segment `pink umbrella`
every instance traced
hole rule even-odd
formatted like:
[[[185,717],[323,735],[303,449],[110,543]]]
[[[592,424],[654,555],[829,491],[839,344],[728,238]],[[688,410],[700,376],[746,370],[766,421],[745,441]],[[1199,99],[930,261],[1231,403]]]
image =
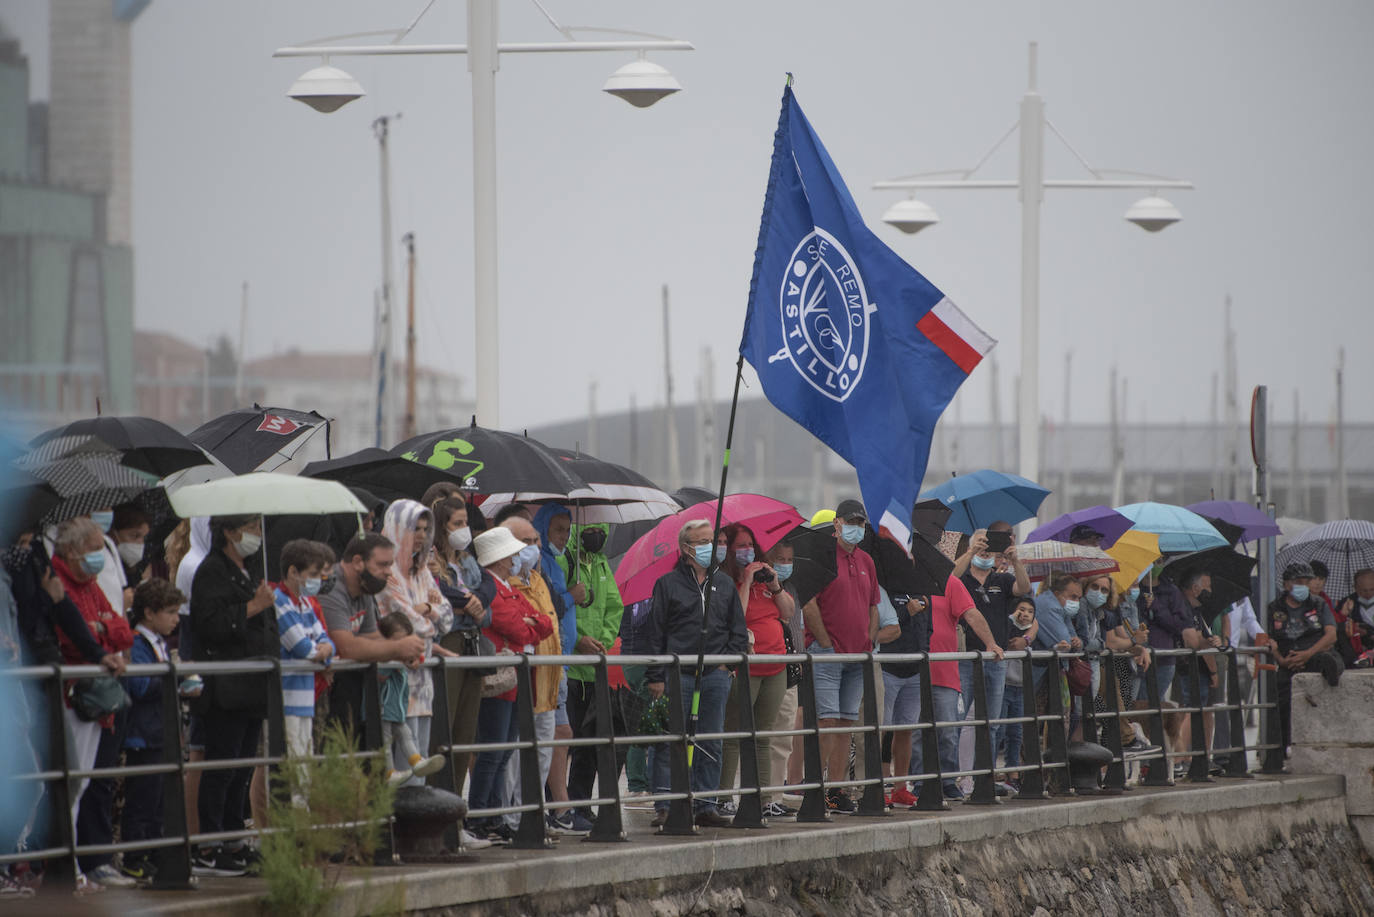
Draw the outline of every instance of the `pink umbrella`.
[[[702,519],[715,523],[717,501],[711,500],[696,504],[664,518],[652,529],[633,543],[621,559],[615,575],[623,602],[629,604],[650,598],[656,580],[673,569],[679,555],[678,539],[681,526],[689,520]],[[733,494],[725,498],[721,514],[722,524],[739,523],[746,525],[754,532],[760,552],[768,551],[804,519],[794,507],[779,500],[756,494]]]

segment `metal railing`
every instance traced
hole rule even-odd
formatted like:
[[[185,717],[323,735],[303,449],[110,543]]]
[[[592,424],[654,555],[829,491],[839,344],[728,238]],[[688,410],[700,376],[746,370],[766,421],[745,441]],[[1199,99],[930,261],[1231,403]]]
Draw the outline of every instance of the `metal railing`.
[[[519,755],[520,805],[470,810],[469,819],[518,814],[512,849],[542,849],[548,846],[548,810],[599,807],[588,841],[624,841],[617,747],[655,746],[669,755],[670,787],[636,799],[669,805],[663,835],[693,835],[696,800],[739,797],[733,827],[764,828],[763,797],[783,792],[802,793],[798,822],[828,822],[827,790],[862,788],[855,815],[886,815],[885,787],[920,780],[915,810],[929,812],[947,809],[941,785],[944,780],[970,776],[974,787],[964,804],[997,804],[994,728],[1022,725],[1022,763],[1008,770],[1022,775],[1017,799],[1039,800],[1075,792],[1069,780],[1069,719],[1060,686],[1043,681],[1077,657],[1100,662],[1103,711],[1096,711],[1092,691],[1083,697],[1083,741],[1100,742],[1112,755],[1100,778],[1104,790],[1117,792],[1126,786],[1128,762],[1151,762],[1143,786],[1172,784],[1171,758],[1188,758],[1190,782],[1210,782],[1211,755],[1226,756],[1225,778],[1249,777],[1248,752],[1263,752],[1261,773],[1281,773],[1282,755],[1273,666],[1262,668],[1265,703],[1248,703],[1241,699],[1240,658],[1267,655],[1267,648],[1149,650],[1151,664],[1142,672],[1148,705],[1138,710],[1122,703],[1114,659],[1132,658],[1129,653],[1009,650],[1005,664],[1021,666],[1023,690],[1031,708],[1017,718],[987,710],[985,665],[996,657],[989,653],[707,655],[704,667],[734,666],[741,699],[750,697],[751,664],[801,663],[800,729],[760,729],[750,703],[739,703],[739,729],[688,735],[684,675],[698,663],[694,655],[516,655],[499,661],[515,667],[518,741],[455,744],[450,730],[454,720],[444,668],[491,668],[494,657],[449,657],[425,662],[435,672],[430,751],[445,755],[445,768],[426,782],[459,793],[465,776],[453,773],[454,755],[511,750],[532,753]],[[180,888],[191,884],[191,846],[243,839],[272,831],[271,826],[193,835],[188,829],[184,783],[189,772],[267,766],[276,769],[287,760],[281,674],[326,671],[317,663],[260,659],[231,662],[154,663],[127,666],[125,677],[161,677],[164,745],[157,764],[87,769],[73,768],[71,742],[64,720],[63,682],[105,673],[92,664],[0,668],[0,678],[40,682],[47,710],[49,768],[10,777],[46,785],[56,842],[42,849],[0,854],[0,864],[40,860],[70,860],[74,869],[78,856],[161,850],[156,886]],[[185,756],[180,678],[191,674],[270,676],[264,757],[190,761]],[[72,835],[72,781],[152,774],[175,776],[163,782],[163,838],[81,846]],[[536,666],[592,666],[593,718],[591,733],[544,742],[536,737],[533,682]],[[613,666],[665,666],[669,731],[656,735],[616,731],[609,672]],[[547,803],[537,755],[539,749],[595,747],[598,797]],[[857,664],[863,676],[862,724],[820,727],[815,693],[814,666]],[[1226,686],[1226,703],[1166,708],[1156,662],[1169,657],[1191,658],[1191,697],[1200,698],[1205,658],[1214,657]],[[921,711],[915,723],[881,723],[877,697],[878,672],[882,663],[917,664]],[[690,744],[739,739],[739,786],[693,790],[688,764]],[[972,663],[972,715],[959,721],[935,721],[931,662]],[[338,660],[329,672],[364,671],[364,710],[358,757],[382,758],[379,673],[401,665]],[[761,785],[755,740],[802,738],[803,778],[800,784]],[[919,735],[923,773],[884,776],[881,737],[902,731]],[[824,775],[821,737],[851,734],[864,748],[862,775]],[[937,730],[974,729],[974,763],[969,771],[945,771],[939,759]],[[1126,756],[1117,724],[1122,717],[1145,723],[1153,752]],[[1165,716],[1191,717],[1191,748],[1166,751]],[[1203,713],[1229,716],[1231,746],[1208,750]],[[1261,744],[1245,745],[1245,713],[1259,710]],[[394,859],[389,832],[384,832],[382,860]],[[1044,683],[1043,712],[1037,703]]]

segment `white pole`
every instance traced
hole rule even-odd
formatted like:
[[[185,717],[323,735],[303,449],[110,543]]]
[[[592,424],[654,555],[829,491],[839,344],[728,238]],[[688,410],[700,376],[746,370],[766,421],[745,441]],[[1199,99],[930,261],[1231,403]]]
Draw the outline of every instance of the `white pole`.
[[[235,392],[235,407],[242,407],[244,400],[244,369],[246,341],[246,330],[248,303],[248,281],[243,281],[242,288],[239,338],[236,365]]]
[[[1337,518],[1344,519],[1350,518],[1350,511],[1347,484],[1347,476],[1344,449],[1344,379],[1345,350],[1342,346],[1338,351],[1336,375],[1336,411],[1335,442],[1337,478]]]
[[[1072,352],[1068,350],[1065,354],[1065,372],[1063,398],[1063,416],[1059,426],[1058,439],[1062,445],[1061,460],[1063,464],[1062,471],[1062,486],[1058,501],[1062,512],[1073,511],[1072,482],[1073,438],[1070,434],[1071,414],[1071,395],[1072,389],[1071,376]]]
[[[992,467],[1000,470],[1005,467],[1004,433],[1002,427],[998,362],[995,356],[990,360],[989,367],[991,402],[991,410],[990,414],[992,422],[994,441],[995,463]]]
[[[1018,415],[1019,437],[1019,474],[1035,482],[1039,476],[1040,429],[1039,404],[1039,331],[1038,322],[1040,210],[1044,183],[1043,157],[1044,102],[1036,87],[1037,42],[1029,45],[1029,87],[1021,103],[1019,128],[1020,150],[1020,170],[1018,185],[1022,209],[1022,288],[1020,401]]]
[[[1298,516],[1299,512],[1298,492],[1301,418],[1300,412],[1299,393],[1295,388],[1293,394],[1293,417],[1290,440],[1289,484],[1285,507],[1286,511],[1285,515]],[[1301,518],[1311,518],[1305,515]]]
[[[473,197],[474,247],[475,370],[477,420],[480,425],[494,429],[500,427],[498,382],[499,376],[498,271],[496,167],[495,79],[499,64],[497,45],[497,0],[468,0],[468,64],[471,75],[474,191]]]
[[[388,141],[389,117],[381,116],[372,123],[379,143],[379,164],[382,279],[378,332],[377,375],[375,425],[375,447],[382,448],[390,445],[387,427],[390,418],[388,385],[389,361],[393,335],[391,328],[393,279],[392,270],[392,226],[391,221],[389,151]]]
[[[665,447],[667,451],[667,479],[665,483],[670,492],[679,488],[684,484],[681,473],[679,447],[673,399],[673,377],[671,366],[670,321],[669,288],[665,283],[662,288],[665,391]]]

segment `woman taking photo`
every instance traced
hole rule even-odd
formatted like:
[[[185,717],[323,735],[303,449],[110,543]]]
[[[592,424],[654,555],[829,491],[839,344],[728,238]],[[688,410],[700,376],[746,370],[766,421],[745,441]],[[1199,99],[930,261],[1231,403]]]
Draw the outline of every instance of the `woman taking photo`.
[[[735,584],[743,608],[751,646],[750,653],[756,655],[782,655],[786,653],[783,628],[796,612],[795,604],[790,594],[785,591],[773,566],[765,561],[752,531],[743,524],[731,524],[722,530],[727,548],[723,569]],[[785,662],[751,664],[747,702],[752,706],[755,729],[768,729],[774,724],[787,689]],[[728,791],[734,787],[739,756],[739,739],[726,739],[723,744],[721,788]],[[754,740],[760,787],[772,785],[771,738],[759,737]],[[739,730],[740,704],[746,702],[740,677],[733,680],[725,714],[725,732]],[[776,817],[782,813],[772,811],[778,803],[770,802],[763,815]]]

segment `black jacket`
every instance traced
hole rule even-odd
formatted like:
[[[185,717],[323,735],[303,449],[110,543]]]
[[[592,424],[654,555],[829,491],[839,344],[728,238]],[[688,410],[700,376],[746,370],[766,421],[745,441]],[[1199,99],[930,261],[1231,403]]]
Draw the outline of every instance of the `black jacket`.
[[[933,627],[932,617],[929,610],[930,602],[926,596],[926,609],[913,617],[903,605],[895,608],[901,633],[895,640],[879,646],[879,654],[901,654],[924,653],[929,651],[929,642]],[[917,662],[883,662],[881,668],[899,678],[907,678],[919,674],[921,664]]]
[[[247,617],[246,606],[256,590],[259,579],[253,566],[241,570],[219,549],[213,549],[202,562],[193,579],[190,613],[196,661],[215,662],[260,657],[279,658],[280,647],[274,606],[251,618]],[[274,684],[280,691],[280,683],[269,675],[255,673],[241,676],[213,676],[205,678],[205,688],[196,705],[197,713],[213,708],[246,712],[256,716],[267,716],[267,689]]]
[[[697,653],[702,652],[703,604],[706,583],[697,583],[693,565],[684,558],[679,558],[678,564],[656,582],[639,649],[648,654],[681,654],[684,658],[684,669],[694,666]],[[748,653],[748,638],[743,608],[734,584],[726,574],[716,571],[712,583],[711,605],[704,648],[705,655]],[[645,680],[649,683],[661,683],[664,679],[664,666],[651,666],[646,669]]]
[[[59,630],[67,636],[88,663],[98,663],[108,653],[93,636],[80,612],[69,597],[55,603],[42,587],[43,574],[51,568],[46,552],[36,545],[22,566],[13,571],[9,585],[17,607],[19,633],[25,661],[34,664],[56,664],[62,661],[58,638]]]

